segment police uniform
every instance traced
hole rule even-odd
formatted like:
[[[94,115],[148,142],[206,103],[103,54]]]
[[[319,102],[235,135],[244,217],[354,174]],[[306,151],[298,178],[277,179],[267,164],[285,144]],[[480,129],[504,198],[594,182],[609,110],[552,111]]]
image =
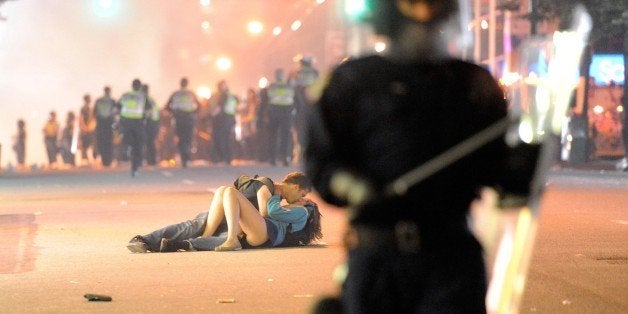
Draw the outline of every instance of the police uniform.
[[[294,87],[285,82],[278,81],[273,83],[268,87],[267,92],[270,106],[268,107],[269,121],[269,134],[270,163],[274,165],[278,159],[286,166],[292,153],[290,152],[292,135],[290,131],[295,94]]]
[[[134,177],[142,162],[142,151],[145,139],[144,122],[145,113],[148,105],[144,93],[138,90],[133,90],[122,95],[119,101],[120,113],[120,121],[122,129],[123,141],[128,150],[130,148],[131,172]]]
[[[495,187],[505,195],[512,194],[518,196],[504,199],[524,202],[531,192],[531,182],[538,155],[538,145],[522,146],[523,155],[513,152],[499,133],[460,159],[444,159],[442,155],[480,132],[507,125],[507,106],[503,92],[489,72],[476,65],[447,56],[444,32],[457,28],[458,0],[423,1],[397,0],[372,1],[371,21],[375,32],[388,37],[390,50],[386,56],[369,56],[347,61],[336,68],[308,120],[308,138],[304,155],[306,172],[324,201],[343,207],[360,192],[356,187],[362,186],[368,197],[361,202],[353,202],[350,223],[356,235],[348,244],[348,272],[342,288],[341,303],[345,313],[485,313],[486,275],[481,246],[467,227],[468,208],[482,186]],[[443,165],[400,193],[389,193],[390,185],[411,171],[435,164]]]
[[[94,114],[96,121],[96,144],[103,166],[110,166],[113,158],[113,126],[115,115],[115,111],[116,103],[114,99],[106,95],[97,99],[94,106]]]
[[[173,112],[175,121],[175,129],[178,139],[178,145],[182,166],[186,167],[190,158],[192,143],[196,121],[196,113],[198,109],[198,101],[195,94],[191,91],[186,89],[175,91],[170,98],[167,108]]]
[[[214,161],[219,162],[223,161],[227,163],[231,163],[233,157],[232,154],[231,146],[234,139],[235,116],[239,101],[236,96],[227,90],[225,90],[216,95],[217,101],[213,105],[219,107],[219,112],[214,116],[213,129],[213,136],[215,152],[214,153]]]
[[[295,96],[294,100],[295,112],[295,128],[297,132],[297,139],[302,148],[303,144],[304,138],[305,137],[304,132],[305,119],[308,107],[310,106],[310,102],[308,98],[308,89],[315,83],[319,76],[318,71],[309,65],[303,65],[297,72],[295,78]]]
[[[339,170],[348,170],[364,176],[379,192],[388,183],[506,116],[507,110],[502,91],[488,72],[475,65],[455,60],[398,64],[377,55],[344,63],[335,70],[308,124],[308,145],[305,152],[306,171],[324,200],[343,207],[347,203],[329,187],[331,179]],[[507,147],[501,137],[413,187],[404,196],[389,199],[378,198],[362,206],[350,223],[358,232],[358,245],[350,249],[348,259],[349,272],[343,287],[342,301],[346,311],[351,313],[406,312],[483,312],[486,278],[481,247],[467,227],[468,208],[480,186],[497,186],[510,174],[504,164],[507,154]],[[521,187],[525,191],[525,178]]]

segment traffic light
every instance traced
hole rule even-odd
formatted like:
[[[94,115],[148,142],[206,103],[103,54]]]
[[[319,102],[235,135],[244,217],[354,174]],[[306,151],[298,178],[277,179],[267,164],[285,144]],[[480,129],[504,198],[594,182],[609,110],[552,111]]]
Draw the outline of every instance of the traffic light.
[[[365,20],[370,18],[372,7],[373,6],[372,1],[366,0],[344,0],[344,11],[347,17],[352,20],[361,21]]]

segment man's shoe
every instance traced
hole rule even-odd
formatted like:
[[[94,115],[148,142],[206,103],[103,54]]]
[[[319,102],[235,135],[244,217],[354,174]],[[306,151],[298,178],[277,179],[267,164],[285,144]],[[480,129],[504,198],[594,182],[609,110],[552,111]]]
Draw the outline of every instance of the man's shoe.
[[[148,252],[148,245],[143,238],[139,235],[136,236],[130,240],[126,247],[132,252],[135,253],[144,253]]]
[[[623,158],[615,165],[616,169],[620,171],[628,171],[628,160],[627,158]]]

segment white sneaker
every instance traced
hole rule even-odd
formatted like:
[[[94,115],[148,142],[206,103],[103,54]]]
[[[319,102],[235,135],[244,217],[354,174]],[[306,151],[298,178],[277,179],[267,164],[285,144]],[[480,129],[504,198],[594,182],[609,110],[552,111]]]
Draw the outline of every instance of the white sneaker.
[[[615,165],[616,169],[620,171],[628,169],[628,162],[627,158],[623,158]]]

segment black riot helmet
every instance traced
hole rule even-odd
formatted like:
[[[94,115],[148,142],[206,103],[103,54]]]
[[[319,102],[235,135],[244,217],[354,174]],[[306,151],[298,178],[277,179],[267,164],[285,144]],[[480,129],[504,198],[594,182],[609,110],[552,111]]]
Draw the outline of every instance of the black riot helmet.
[[[374,29],[375,33],[395,38],[405,23],[415,23],[434,27],[447,20],[459,12],[459,0],[369,0],[367,6],[369,12],[364,15],[364,19],[372,24]]]

